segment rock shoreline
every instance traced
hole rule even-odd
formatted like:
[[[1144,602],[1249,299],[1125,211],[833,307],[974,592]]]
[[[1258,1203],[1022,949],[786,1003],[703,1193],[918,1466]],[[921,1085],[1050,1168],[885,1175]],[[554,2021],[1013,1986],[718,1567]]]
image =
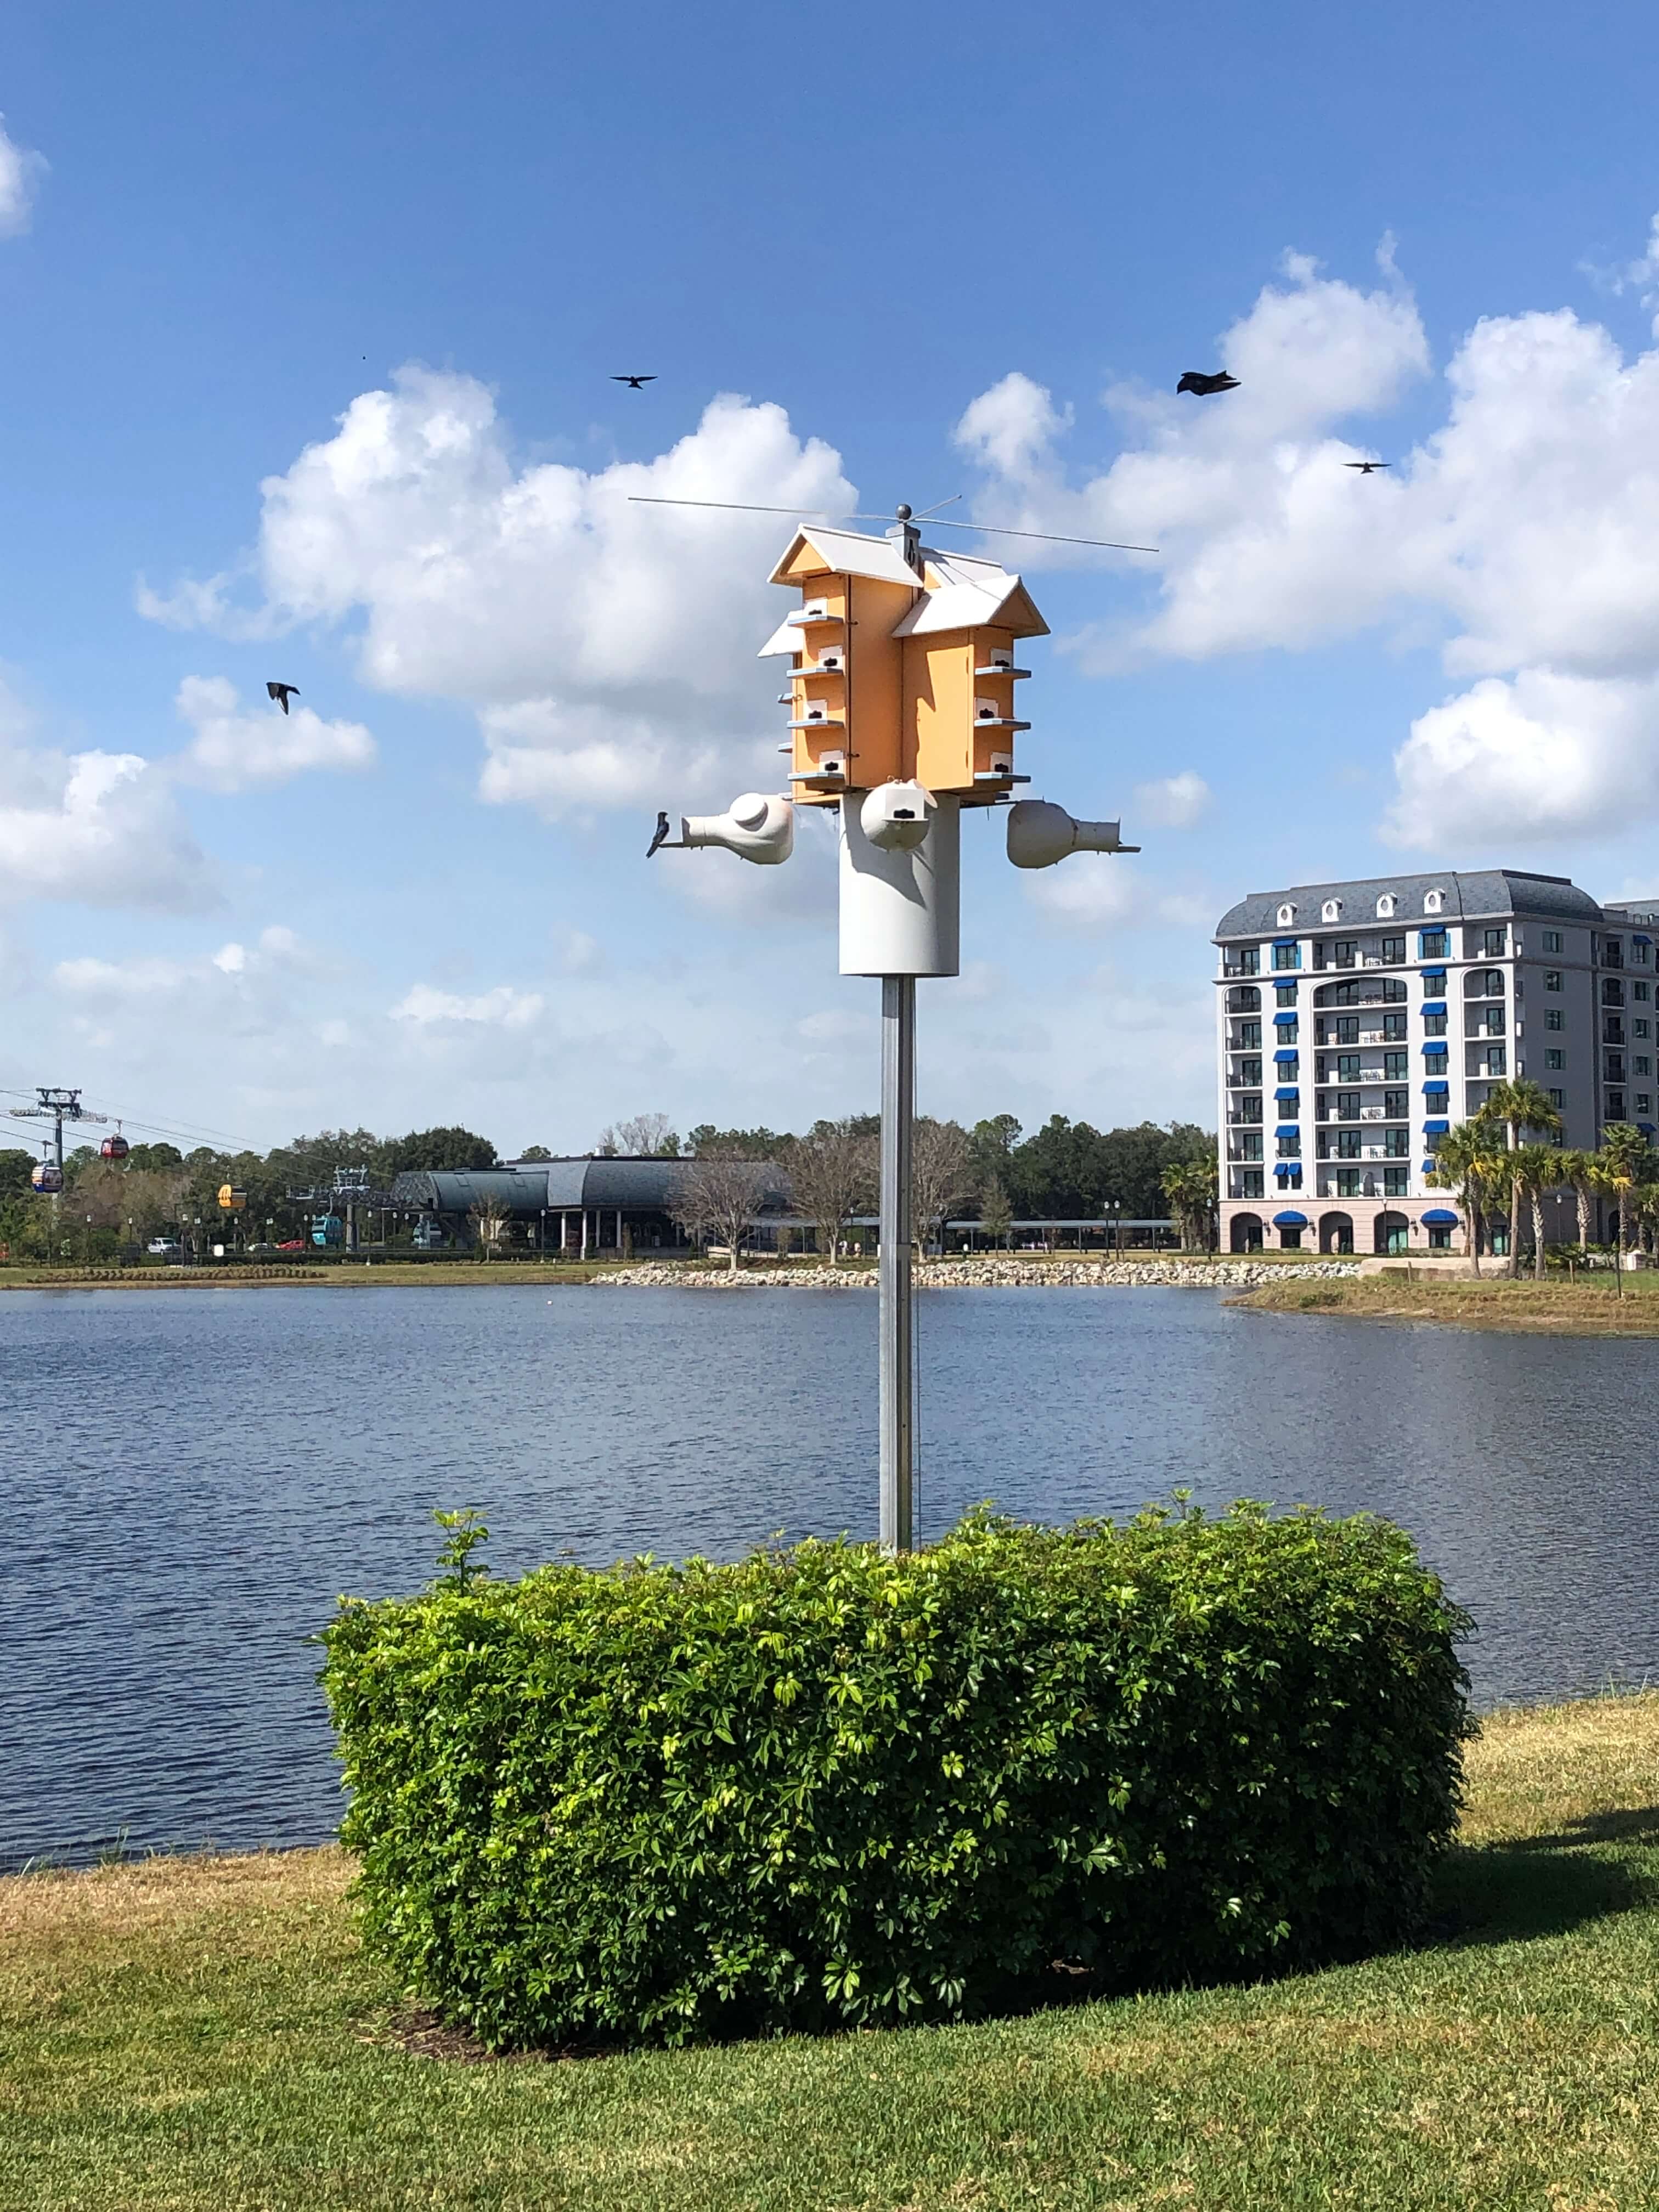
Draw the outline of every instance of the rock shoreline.
[[[998,1287],[1223,1287],[1244,1290],[1288,1279],[1356,1277],[1359,1264],[1352,1259],[1266,1264],[1243,1260],[1128,1261],[1018,1258],[1010,1256],[923,1263],[914,1270],[916,1287],[930,1289]],[[874,1268],[835,1269],[818,1265],[775,1266],[732,1272],[693,1271],[672,1265],[646,1263],[596,1275],[590,1286],[739,1290],[781,1287],[857,1291],[874,1290],[878,1278]]]

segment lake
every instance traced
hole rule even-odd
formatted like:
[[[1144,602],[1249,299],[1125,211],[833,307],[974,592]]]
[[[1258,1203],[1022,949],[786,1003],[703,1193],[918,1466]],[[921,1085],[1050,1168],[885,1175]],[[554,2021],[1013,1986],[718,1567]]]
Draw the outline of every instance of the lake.
[[[594,1564],[636,1552],[729,1556],[773,1534],[875,1533],[875,1298],[863,1292],[586,1290],[526,1287],[17,1292],[0,1297],[0,1374],[9,1509],[0,1580],[0,1865],[40,1855],[80,1862],[108,1847],[292,1844],[328,1837],[341,1803],[310,1635],[328,1619],[336,1596],[410,1590],[434,1571],[434,1507],[477,1506],[493,1531],[487,1557],[500,1575],[565,1553]],[[933,1291],[921,1298],[919,1534],[938,1533],[976,1499],[1044,1520],[1128,1511],[1182,1485],[1211,1505],[1240,1496],[1380,1512],[1405,1524],[1480,1626],[1467,1657],[1480,1703],[1564,1695],[1659,1672],[1652,1582],[1659,1546],[1648,1342],[1482,1334],[1236,1312],[1209,1290]]]

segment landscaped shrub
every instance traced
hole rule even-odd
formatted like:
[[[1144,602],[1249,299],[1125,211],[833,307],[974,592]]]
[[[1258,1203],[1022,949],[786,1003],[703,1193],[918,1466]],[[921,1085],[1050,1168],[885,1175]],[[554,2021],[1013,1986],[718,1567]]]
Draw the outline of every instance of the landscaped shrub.
[[[325,1681],[353,1796],[343,1836],[359,1856],[368,1940],[432,2004],[495,2046],[615,2038],[659,2041],[976,2014],[1030,1994],[1061,1960],[1096,1971],[1095,1987],[1264,1972],[1395,1942],[1410,1931],[1455,1817],[1465,1711],[1455,1641],[1468,1626],[1398,1528],[1242,1505],[1218,1520],[1188,1510],[1050,1531],[975,1516],[933,1549],[896,1559],[865,1546],[811,1542],[726,1565],[633,1563],[604,1573],[560,1565],[497,1585],[468,1566],[469,1530],[451,1538],[448,1575],[417,1598],[343,1605],[326,1634]]]

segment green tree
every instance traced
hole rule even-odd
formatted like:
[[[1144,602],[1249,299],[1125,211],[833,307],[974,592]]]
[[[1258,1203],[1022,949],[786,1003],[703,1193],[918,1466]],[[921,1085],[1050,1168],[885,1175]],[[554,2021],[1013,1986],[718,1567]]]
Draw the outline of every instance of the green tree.
[[[1437,1142],[1434,1171],[1426,1178],[1431,1186],[1452,1193],[1463,1216],[1467,1248],[1475,1275],[1480,1276],[1482,1213],[1486,1195],[1503,1170],[1496,1125],[1478,1117],[1455,1125]]]
[[[400,1172],[476,1171],[499,1164],[497,1149],[491,1141],[459,1125],[444,1125],[383,1141],[368,1139],[368,1147],[385,1155],[384,1171],[387,1177]],[[345,1146],[337,1146],[336,1158],[349,1165],[362,1160],[374,1170],[375,1162],[361,1149],[353,1151]]]
[[[32,1188],[30,1180],[35,1163],[34,1156],[24,1148],[0,1149],[0,1200],[16,1198],[29,1193]]]
[[[1580,1148],[1563,1148],[1555,1154],[1559,1182],[1572,1188],[1576,1201],[1579,1246],[1587,1253],[1590,1239],[1592,1200],[1606,1188],[1601,1163],[1597,1153]]]
[[[980,1204],[980,1224],[982,1233],[994,1243],[1006,1248],[1012,1231],[1013,1217],[1006,1192],[999,1180],[994,1178],[982,1189]]]
[[[1621,1291],[1624,1258],[1629,1248],[1629,1223],[1633,1192],[1651,1170],[1652,1151],[1644,1134],[1632,1124],[1615,1123],[1604,1127],[1601,1152],[1603,1169],[1618,1205],[1617,1243]]]
[[[1191,1158],[1172,1161],[1164,1170],[1160,1182],[1163,1194],[1173,1209],[1179,1224],[1183,1251],[1200,1237],[1206,1246],[1212,1244],[1218,1186],[1218,1169],[1213,1154],[1206,1158]]]
[[[1534,1279],[1543,1281],[1546,1271],[1543,1194],[1559,1188],[1565,1180],[1561,1171],[1561,1153],[1550,1146],[1524,1145],[1504,1155],[1512,1197],[1518,1195],[1530,1206]]]
[[[1479,1117],[1504,1127],[1509,1151],[1518,1150],[1527,1131],[1553,1134],[1562,1129],[1562,1117],[1542,1087],[1528,1078],[1516,1078],[1492,1084]],[[1518,1275],[1521,1214],[1524,1193],[1520,1178],[1507,1177],[1510,1210],[1507,1272],[1512,1279]]]
[[[691,1157],[716,1156],[754,1161],[783,1159],[795,1140],[790,1133],[776,1132],[764,1127],[750,1129],[733,1128],[721,1129],[709,1123],[694,1127],[685,1141],[685,1152]]]

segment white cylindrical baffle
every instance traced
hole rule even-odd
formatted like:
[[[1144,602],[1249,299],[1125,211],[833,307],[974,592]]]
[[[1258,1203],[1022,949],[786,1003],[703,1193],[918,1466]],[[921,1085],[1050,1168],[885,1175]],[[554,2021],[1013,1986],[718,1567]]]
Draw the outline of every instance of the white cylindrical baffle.
[[[842,799],[840,811],[840,973],[869,976],[956,976],[959,971],[959,803],[952,793],[933,798],[926,837],[915,850],[884,849],[872,842],[860,817],[866,793],[850,793]]]

